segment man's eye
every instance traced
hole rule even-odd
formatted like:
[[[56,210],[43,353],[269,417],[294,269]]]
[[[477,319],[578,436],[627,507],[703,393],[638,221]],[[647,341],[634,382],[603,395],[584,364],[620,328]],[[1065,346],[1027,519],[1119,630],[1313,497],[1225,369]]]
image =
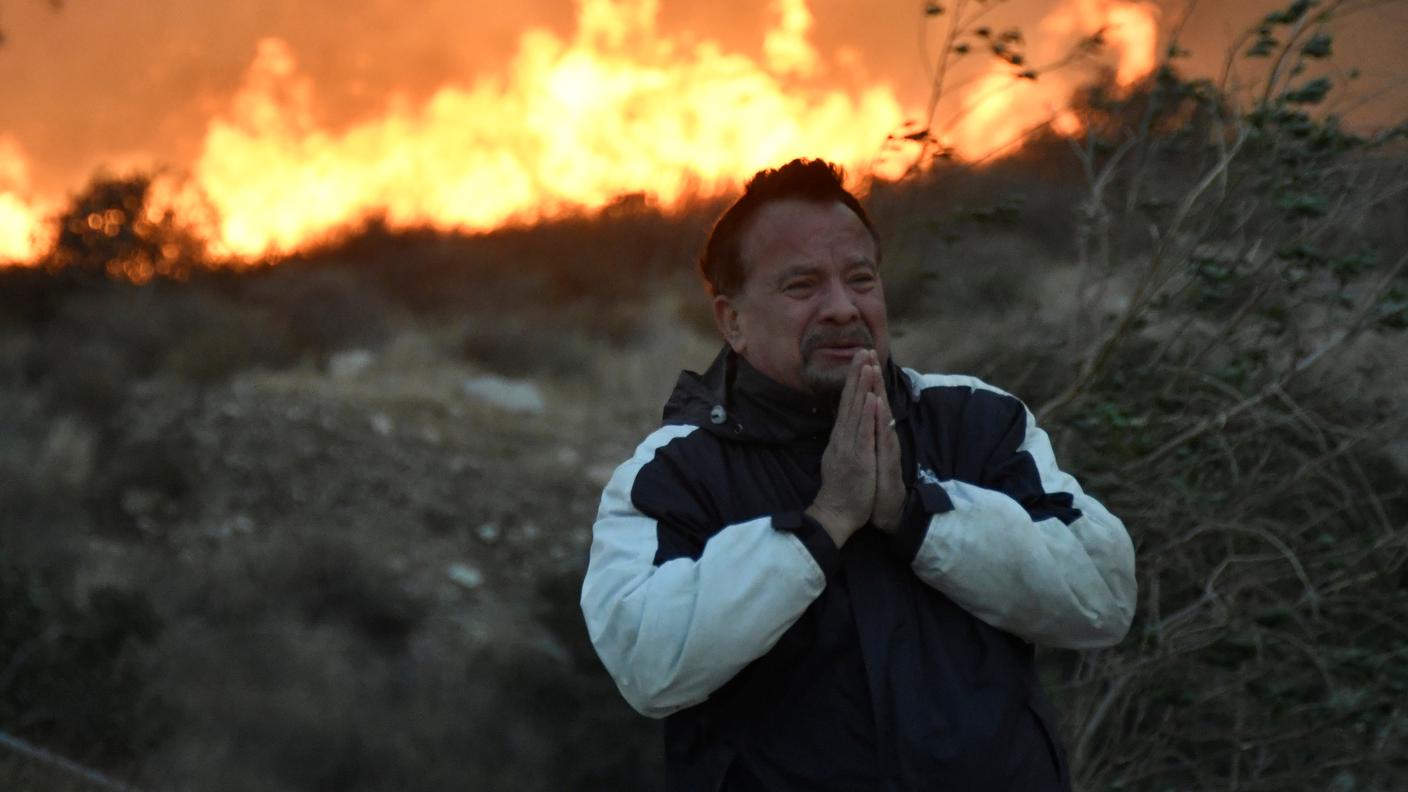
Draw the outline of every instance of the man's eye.
[[[877,279],[873,273],[863,273],[852,276],[850,280],[852,285],[860,287],[867,287],[873,285]]]
[[[804,294],[811,289],[811,282],[804,280],[786,282],[783,286],[783,292],[790,294]]]

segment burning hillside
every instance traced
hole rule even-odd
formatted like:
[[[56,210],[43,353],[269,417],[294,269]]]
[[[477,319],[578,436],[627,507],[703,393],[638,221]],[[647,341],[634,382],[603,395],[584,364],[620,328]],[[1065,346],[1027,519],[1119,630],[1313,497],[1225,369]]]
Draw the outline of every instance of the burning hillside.
[[[815,20],[806,0],[773,0],[755,53],[734,50],[715,39],[661,29],[659,0],[577,0],[574,30],[565,34],[534,26],[521,33],[510,61],[469,81],[449,80],[423,95],[393,93],[378,112],[339,125],[326,120],[320,84],[300,66],[300,54],[284,38],[260,38],[236,91],[211,113],[192,162],[174,163],[152,151],[145,168],[166,167],[153,183],[148,205],[152,221],[170,215],[204,241],[210,258],[236,262],[291,254],[375,217],[392,228],[425,227],[470,233],[600,208],[634,193],[667,210],[732,188],[756,170],[796,156],[824,156],[864,175],[893,176],[907,163],[886,139],[923,112],[904,105],[890,81],[865,75],[864,55],[852,48],[819,49],[811,35]],[[1100,41],[1120,84],[1132,84],[1154,68],[1159,18],[1155,6],[1130,0],[1063,0],[1046,4],[1029,52],[1015,30],[977,29],[988,44],[973,49],[936,111],[943,145],[959,158],[977,158],[1047,122],[1068,135],[1079,132],[1079,121],[1061,110],[1084,74],[1072,70],[1044,72],[1084,42]],[[30,188],[30,163],[18,142],[0,135],[0,261],[38,263],[53,245],[49,221],[59,200]],[[969,53],[969,45],[932,37],[951,59]],[[954,10],[930,3],[928,16]]]

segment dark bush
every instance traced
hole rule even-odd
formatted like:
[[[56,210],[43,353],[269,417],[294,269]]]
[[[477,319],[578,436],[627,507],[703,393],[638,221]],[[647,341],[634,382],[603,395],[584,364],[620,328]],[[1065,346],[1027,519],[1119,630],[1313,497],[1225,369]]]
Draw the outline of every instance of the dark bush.
[[[263,332],[285,335],[295,351],[318,358],[343,348],[372,346],[384,340],[390,332],[389,305],[358,274],[329,268],[300,269],[300,265],[286,264],[274,270],[253,274],[244,291],[244,300],[273,318],[273,322]]]
[[[188,438],[172,432],[149,440],[132,441],[124,439],[110,441],[105,448],[99,471],[89,491],[87,501],[93,525],[118,537],[133,538],[158,534],[171,525],[186,506],[185,502],[197,482],[197,471]],[[173,420],[171,426],[181,425]]]
[[[229,303],[217,297],[209,296],[200,320],[187,332],[170,338],[161,370],[196,384],[205,386],[217,384],[242,371],[257,368],[279,369],[295,363],[299,352],[298,345],[285,325],[267,312],[253,307]]]
[[[100,173],[73,200],[57,220],[58,236],[54,249],[43,263],[46,268],[66,271],[69,277],[78,277],[93,282],[109,278],[145,283],[155,278],[185,278],[203,250],[201,244],[170,215],[155,218],[147,207],[152,178],[144,173],[121,178]]]
[[[426,604],[408,592],[390,570],[375,563],[352,547],[329,538],[313,537],[302,541],[287,552],[286,561],[276,566],[261,596],[277,592],[273,600],[294,603],[304,619],[312,623],[341,622],[376,649],[386,652],[400,652],[425,616]]]
[[[43,364],[42,387],[46,402],[54,414],[71,414],[84,418],[96,426],[105,426],[120,411],[126,400],[130,374],[118,352],[100,345],[72,350],[45,360]]]
[[[0,727],[31,741],[92,762],[109,763],[130,760],[149,750],[164,733],[165,723],[161,705],[149,698],[148,675],[136,650],[155,641],[162,624],[144,594],[110,588],[94,589],[81,604],[70,602],[43,571],[22,569],[10,557],[0,552]]]

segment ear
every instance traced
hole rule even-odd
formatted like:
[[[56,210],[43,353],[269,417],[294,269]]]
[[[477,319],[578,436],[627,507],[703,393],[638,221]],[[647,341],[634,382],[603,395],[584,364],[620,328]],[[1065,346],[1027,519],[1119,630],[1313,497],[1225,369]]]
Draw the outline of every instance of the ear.
[[[724,339],[736,353],[743,353],[746,346],[746,341],[740,314],[732,298],[726,295],[716,295],[713,301],[713,310],[716,326]]]

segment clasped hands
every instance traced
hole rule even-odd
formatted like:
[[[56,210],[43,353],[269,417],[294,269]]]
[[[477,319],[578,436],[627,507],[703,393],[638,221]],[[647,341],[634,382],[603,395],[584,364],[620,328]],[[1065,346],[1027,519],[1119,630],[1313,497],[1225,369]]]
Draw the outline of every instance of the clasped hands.
[[[838,406],[837,415],[821,464],[822,486],[806,514],[821,524],[839,549],[856,530],[868,523],[890,534],[898,529],[905,496],[905,488],[901,474],[900,445],[893,423],[877,353],[867,349],[857,351],[849,367]]]

